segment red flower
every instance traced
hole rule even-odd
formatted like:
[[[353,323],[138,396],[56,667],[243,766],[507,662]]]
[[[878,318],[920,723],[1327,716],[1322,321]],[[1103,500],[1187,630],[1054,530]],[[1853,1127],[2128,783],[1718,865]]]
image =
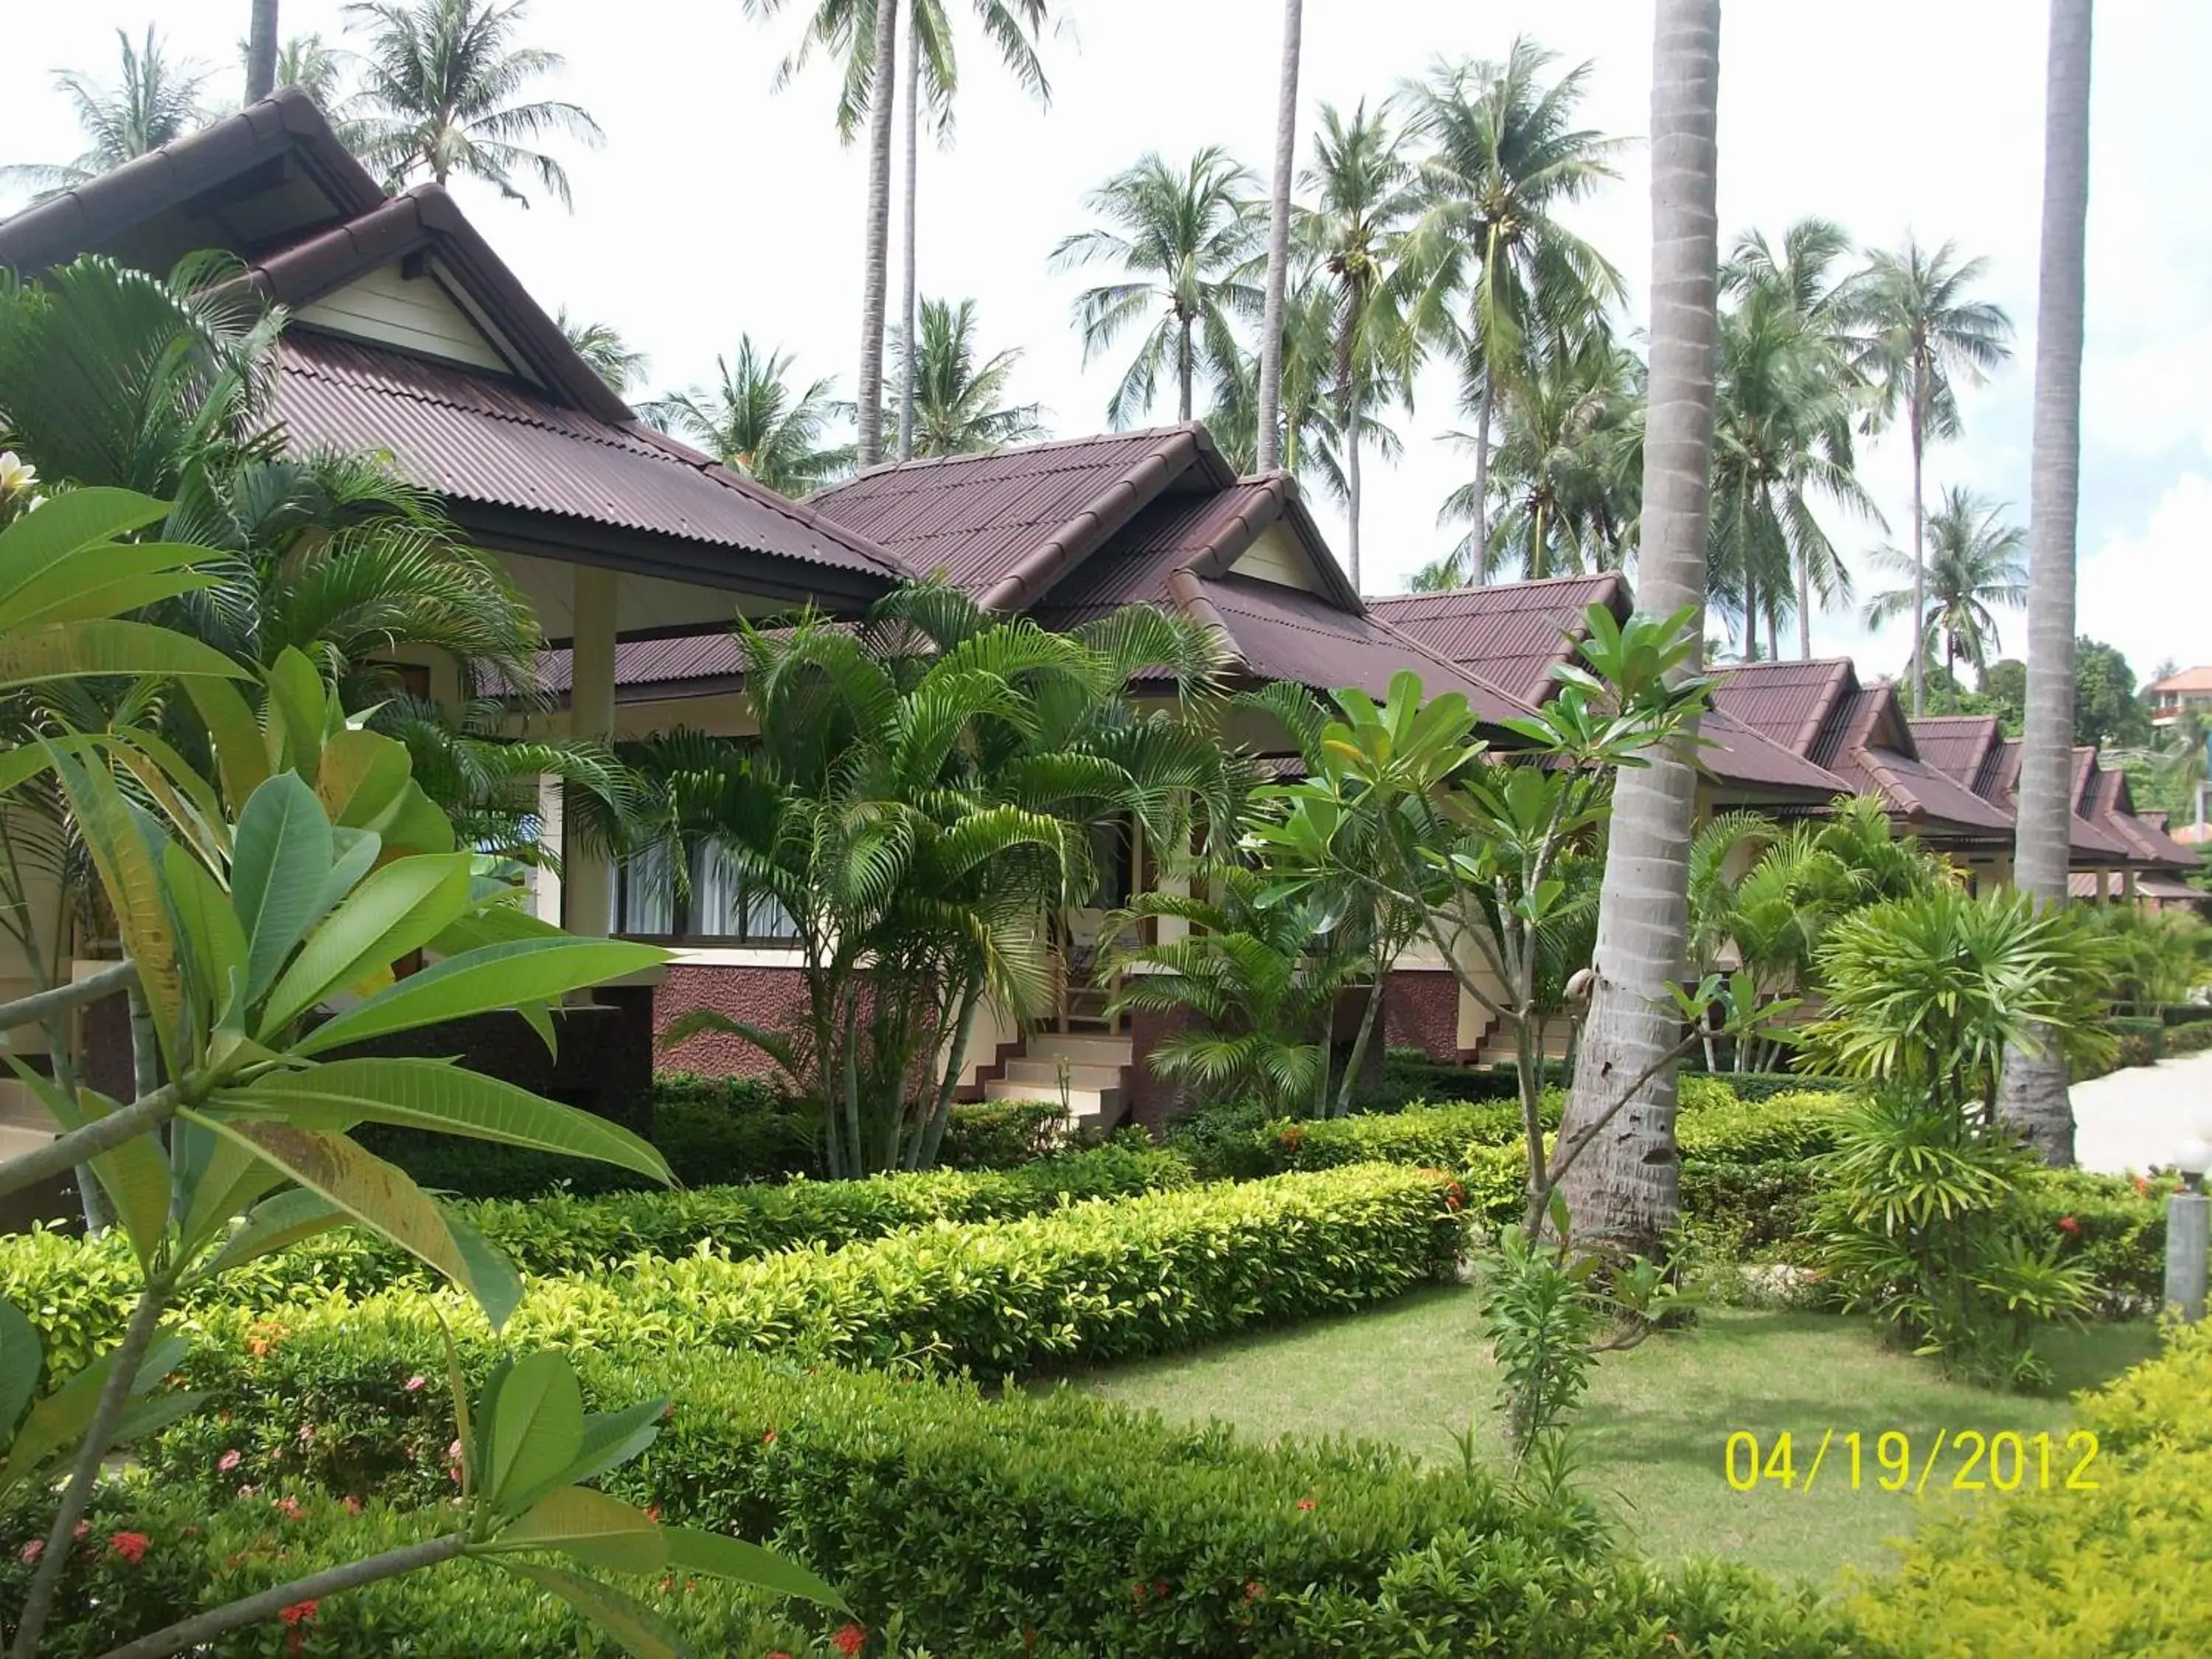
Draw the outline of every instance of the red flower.
[[[236,1468],[242,1460],[241,1454],[234,1449],[225,1452],[218,1460],[216,1467],[219,1473],[228,1474]]]
[[[427,1379],[424,1376],[418,1374],[410,1376],[403,1386],[405,1392],[411,1393],[418,1392],[427,1385]]]
[[[26,1563],[35,1563],[43,1553],[44,1545],[42,1540],[33,1540],[23,1545],[20,1553],[20,1559]]]
[[[346,1512],[351,1515],[360,1515],[363,1510],[363,1507],[360,1500],[356,1497],[349,1494],[341,1498],[341,1503]]]
[[[763,1656],[763,1659],[792,1659],[792,1656],[786,1650],[780,1650],[770,1652]]]
[[[1254,1602],[1264,1598],[1266,1592],[1263,1585],[1258,1581],[1247,1581],[1243,1588],[1243,1601],[1248,1604]]]
[[[2078,1236],[2081,1230],[2080,1222],[2070,1214],[2060,1218],[2057,1224],[2059,1229],[2070,1236]]]
[[[762,1443],[769,1445],[774,1444],[777,1437],[777,1431],[771,1428],[763,1432],[762,1436]]]
[[[72,1535],[75,1540],[82,1540],[88,1535],[91,1524],[86,1520],[80,1520],[76,1525]]]
[[[848,1623],[834,1632],[830,1638],[832,1644],[846,1659],[853,1659],[863,1650],[866,1643],[866,1634],[858,1624]]]
[[[1131,1591],[1133,1601],[1140,1603],[1145,1600],[1148,1592],[1148,1587],[1146,1582],[1140,1580],[1132,1582]]]
[[[143,1558],[150,1540],[143,1534],[125,1531],[112,1534],[108,1541],[110,1547],[114,1553],[130,1564],[136,1565]]]
[[[1316,1500],[1310,1498],[1304,1498],[1298,1500],[1296,1506],[1298,1510],[1304,1512],[1314,1510],[1316,1507]]]
[[[297,1626],[311,1620],[318,1611],[318,1601],[313,1598],[284,1607],[280,1613],[280,1619],[288,1626]]]
[[[658,1523],[661,1517],[661,1507],[656,1503],[647,1506],[646,1513],[649,1520]]]
[[[1161,1599],[1167,1599],[1170,1593],[1170,1586],[1166,1581],[1157,1581],[1153,1587],[1153,1595]]]

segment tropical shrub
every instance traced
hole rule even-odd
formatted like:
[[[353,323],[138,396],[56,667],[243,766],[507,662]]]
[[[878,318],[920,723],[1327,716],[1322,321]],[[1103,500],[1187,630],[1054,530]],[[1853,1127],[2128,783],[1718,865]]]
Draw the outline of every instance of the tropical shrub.
[[[1058,1102],[1022,1101],[953,1105],[950,1109],[938,1161],[947,1168],[968,1170],[1011,1170],[1049,1155],[1064,1142],[1066,1115]]]
[[[2185,1024],[2169,1025],[2164,1033],[2161,1043],[2162,1054],[2171,1056],[2201,1052],[2212,1048],[2212,1023],[2192,1022]]]
[[[1288,1439],[1261,1447],[1218,1427],[1178,1427],[1069,1391],[987,1397],[972,1385],[645,1345],[577,1356],[588,1400],[664,1390],[676,1403],[652,1449],[610,1480],[620,1497],[694,1528],[745,1525],[837,1578],[861,1623],[878,1626],[896,1608],[909,1638],[937,1652],[1143,1656],[1507,1651],[1644,1659],[1656,1631],[1678,1635],[1668,1652],[1831,1656],[1845,1632],[1811,1595],[1784,1595],[1750,1576],[1696,1567],[1675,1576],[1618,1559],[1583,1529],[1513,1499],[1479,1473],[1425,1469],[1405,1454],[1373,1446]],[[222,1358],[228,1376],[195,1372],[247,1412],[252,1401],[284,1425],[331,1425],[316,1443],[337,1444],[358,1401],[383,1400],[385,1432],[441,1446],[434,1389],[406,1389],[436,1348],[435,1329],[419,1306],[390,1322],[368,1310],[348,1331],[315,1322]],[[249,1461],[222,1473],[216,1442],[165,1449],[155,1472],[172,1490],[233,1492],[261,1468]],[[410,1494],[451,1491],[437,1451],[422,1462],[398,1445],[380,1463],[390,1489]],[[295,1474],[368,1479],[369,1470],[294,1462]],[[335,1487],[368,1499],[375,1486]]]
[[[2169,1032],[2162,1019],[2117,1015],[2104,1021],[2104,1030],[2111,1041],[2103,1051],[2074,1057],[2069,1063],[2069,1077],[2072,1081],[2081,1081],[2124,1068],[2156,1064],[2167,1048]]]
[[[1958,1659],[2069,1659],[2084,1654],[2176,1655],[2212,1652],[2212,1600],[2203,1594],[2204,1541],[2212,1527],[2212,1324],[2171,1328],[2168,1352],[2077,1401],[2077,1425],[2098,1437],[2097,1458],[2082,1474],[2088,1486],[2069,1483],[2084,1449],[2063,1443],[2052,1448],[2052,1490],[2043,1491],[2035,1449],[2027,1455],[2036,1478],[2016,1494],[1917,1524],[1894,1573],[1861,1585],[1847,1611],[1874,1644],[1897,1656],[1949,1655]]]
[[[2037,1164],[2020,1143],[2003,1132],[1982,1128],[1957,1109],[1901,1087],[1883,1090],[1847,1109],[1838,1120],[1836,1150],[1818,1159],[1814,1257],[1845,1309],[1872,1311],[1918,1352],[1978,1382],[2011,1388],[2045,1384],[2050,1376],[2031,1346],[2038,1326],[2085,1312],[2091,1302],[2092,1281],[2083,1261],[2062,1260],[2058,1237],[2039,1230],[2025,1193]]]

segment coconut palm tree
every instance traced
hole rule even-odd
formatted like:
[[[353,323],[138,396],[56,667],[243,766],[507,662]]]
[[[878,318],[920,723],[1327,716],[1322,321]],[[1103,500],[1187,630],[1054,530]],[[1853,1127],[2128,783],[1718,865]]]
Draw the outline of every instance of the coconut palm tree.
[[[2027,603],[2026,531],[2002,520],[2004,509],[1956,486],[1948,489],[1928,521],[1929,544],[1924,575],[1926,611],[1914,641],[1915,651],[1932,654],[1940,636],[1946,674],[1954,679],[1961,659],[1979,674],[2001,647],[1993,607],[2018,610]],[[1907,586],[1874,595],[1864,611],[1867,626],[1878,627],[1899,616],[1911,617],[1915,590]],[[1907,578],[1917,572],[1911,555],[1883,546],[1871,555],[1875,564]]]
[[[695,444],[763,486],[796,498],[847,474],[854,465],[853,448],[826,441],[825,433],[845,411],[832,396],[833,381],[825,376],[794,391],[786,380],[794,361],[787,353],[756,347],[749,334],[741,337],[734,358],[717,356],[715,385],[674,393],[647,404],[641,412],[662,429]]]
[[[1173,377],[1180,421],[1192,420],[1194,381],[1200,371],[1219,372],[1237,361],[1233,320],[1257,318],[1263,304],[1252,264],[1261,225],[1248,198],[1255,176],[1217,146],[1200,149],[1180,171],[1151,151],[1085,198],[1085,207],[1110,223],[1062,240],[1050,257],[1055,270],[1104,262],[1122,266],[1125,279],[1084,291],[1074,307],[1086,363],[1112,346],[1128,329],[1158,310],[1158,315],[1108,404],[1108,419],[1114,427],[1125,427],[1154,404],[1163,376]]]
[[[1409,130],[1429,147],[1418,168],[1424,209],[1408,235],[1403,279],[1411,297],[1409,321],[1416,337],[1448,350],[1460,362],[1476,404],[1474,544],[1487,545],[1488,471],[1497,398],[1555,343],[1589,333],[1625,292],[1619,271],[1557,217],[1559,208],[1587,197],[1601,182],[1618,176],[1611,161],[1621,142],[1572,125],[1592,65],[1583,63],[1546,86],[1540,77],[1556,57],[1526,37],[1516,37],[1503,63],[1436,64],[1426,78],[1406,88]]]
[[[1680,1168],[1674,1148],[1675,1073],[1661,1062],[1679,1041],[1680,1016],[1668,994],[1683,970],[1688,930],[1686,862],[1694,814],[1695,775],[1687,755],[1669,747],[1649,753],[1649,766],[1624,771],[1616,786],[1606,856],[1590,1000],[1561,1139],[1599,1122],[1625,1081],[1659,1067],[1571,1169],[1562,1185],[1578,1238],[1653,1250],[1678,1214]],[[1644,614],[1664,617],[1686,607],[1701,637],[1712,432],[1717,267],[1716,113],[1719,76],[1719,0],[1656,0],[1651,125],[1653,259],[1650,382],[1638,603]]]
[[[246,99],[249,103],[268,96],[276,86],[279,49],[278,22],[279,0],[252,0],[249,32],[246,41]]]
[[[273,82],[277,88],[293,88],[302,91],[327,112],[336,114],[339,108],[338,92],[343,72],[343,55],[328,45],[319,33],[292,36],[283,43],[276,60]],[[346,137],[351,129],[342,122],[341,137]]]
[[[1284,305],[1289,276],[1292,181],[1296,165],[1296,117],[1301,52],[1302,0],[1284,0],[1284,30],[1278,94],[1278,127],[1269,210],[1256,410],[1257,471],[1275,471],[1280,451]]]
[[[2031,471],[2028,686],[2017,817],[2014,884],[2042,905],[2059,905],[2067,899],[2074,713],[2075,559],[2091,78],[2092,0],[2052,0],[2050,10],[2044,186]],[[2002,1069],[2000,1114],[2054,1166],[2074,1163],[2074,1128],[2066,1067],[2057,1043],[2047,1042],[2008,1053]]]
[[[1950,241],[1931,252],[1910,236],[1900,250],[1873,250],[1858,295],[1866,335],[1860,364],[1875,393],[1871,422],[1877,428],[1901,418],[1911,445],[1913,554],[1924,585],[1925,535],[1923,476],[1925,448],[1929,441],[1955,436],[1961,428],[1954,389],[1959,383],[1977,384],[2010,356],[2011,322],[2002,307],[1970,294],[1987,272],[1985,258],[1960,259]],[[1922,714],[1925,701],[1925,661],[1915,659],[1912,713]]]
[[[1720,319],[1718,339],[1708,568],[1709,596],[1719,609],[1742,617],[1745,659],[1757,659],[1757,627],[1765,620],[1770,652],[1778,655],[1779,617],[1796,610],[1802,655],[1810,656],[1808,609],[1816,597],[1826,606],[1849,599],[1850,578],[1815,511],[1816,503],[1859,516],[1876,516],[1854,469],[1850,428],[1861,407],[1848,382],[1838,378],[1841,359],[1832,340],[1775,285],[1755,284]]]
[[[1349,501],[1349,486],[1343,432],[1332,389],[1337,301],[1334,289],[1316,270],[1298,275],[1285,301],[1283,326],[1278,465],[1309,487],[1316,487],[1340,503]],[[1231,362],[1214,367],[1204,420],[1225,459],[1242,475],[1259,471],[1259,356],[1238,348]],[[1391,427],[1371,419],[1362,427],[1365,439],[1388,460],[1402,453],[1401,439]]]
[[[977,305],[971,298],[957,304],[933,298],[921,302],[918,349],[910,365],[902,342],[902,379],[913,390],[916,408],[902,411],[901,428],[913,433],[912,454],[922,457],[976,453],[1043,437],[1041,405],[1007,404],[1006,389],[1024,352],[1010,348],[979,362]]]
[[[582,107],[568,101],[520,99],[526,88],[565,64],[560,53],[514,43],[530,0],[353,0],[345,15],[368,30],[358,116],[349,127],[349,142],[392,190],[422,176],[443,185],[457,176],[489,184],[506,198],[528,206],[530,198],[515,181],[518,175],[533,177],[538,188],[573,210],[570,180],[558,160],[533,146],[550,137],[564,136],[592,148],[605,141],[601,128]]]
[[[1478,582],[1509,571],[1530,579],[1599,569],[1622,569],[1628,553],[1634,498],[1623,488],[1641,443],[1642,364],[1632,353],[1601,336],[1577,349],[1547,353],[1503,403],[1488,483],[1494,516],[1479,512],[1472,483],[1449,495],[1438,516],[1439,524],[1486,522],[1488,541],[1478,552],[1473,528],[1444,556],[1415,574],[1414,591],[1434,591]],[[1474,434],[1454,430],[1447,440],[1469,448],[1480,441]]]
[[[1419,206],[1411,165],[1388,101],[1370,113],[1363,100],[1346,120],[1334,106],[1323,104],[1309,167],[1300,179],[1313,204],[1297,212],[1294,227],[1301,251],[1324,268],[1334,289],[1333,390],[1344,459],[1348,574],[1356,590],[1361,580],[1362,441],[1370,407],[1389,386],[1402,388],[1406,381],[1392,363],[1401,333],[1391,279],[1401,240]]]
[[[572,319],[565,306],[556,313],[556,322],[570,345],[617,396],[624,394],[648,372],[649,360],[646,353],[630,346],[618,330],[610,324]]]
[[[1850,476],[1848,493],[1856,492],[1850,422],[1868,393],[1858,368],[1863,281],[1859,273],[1837,271],[1853,246],[1844,228],[1831,221],[1808,216],[1789,224],[1778,247],[1761,231],[1740,236],[1722,272],[1722,290],[1746,307],[1756,304],[1795,321],[1798,337],[1790,349],[1810,406],[1797,412],[1793,425],[1818,433],[1817,459],[1824,466]],[[1824,609],[1848,593],[1849,575],[1813,520],[1790,544],[1801,659],[1811,656],[1810,623],[1817,596]],[[1859,491],[1852,507],[1880,520],[1869,500]]]
[[[907,27],[902,322],[897,337],[911,338],[917,331],[916,257],[921,116],[927,103],[939,143],[949,143],[958,80],[957,43],[943,0],[904,0]],[[774,85],[781,91],[818,50],[842,65],[836,121],[842,143],[851,143],[864,122],[872,122],[871,95],[877,79],[877,7],[871,0],[817,0],[797,46],[779,64]],[[1051,86],[1035,45],[1049,17],[1050,0],[971,0],[979,22],[1011,74],[1045,106],[1051,101]],[[897,455],[905,459],[912,454],[913,429],[904,423],[914,394],[903,367],[896,404],[902,413]],[[786,0],[745,0],[747,15],[765,18],[781,10]]]
[[[73,161],[61,164],[15,164],[0,168],[0,185],[31,188],[42,197],[70,188],[188,134],[202,125],[208,113],[200,96],[207,72],[197,64],[169,57],[160,37],[150,24],[139,46],[118,29],[121,72],[118,83],[110,88],[76,70],[58,72],[55,82],[71,101],[88,147]]]

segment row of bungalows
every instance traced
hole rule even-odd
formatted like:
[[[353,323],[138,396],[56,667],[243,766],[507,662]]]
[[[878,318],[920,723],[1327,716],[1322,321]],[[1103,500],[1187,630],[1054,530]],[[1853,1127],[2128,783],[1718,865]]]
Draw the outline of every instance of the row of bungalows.
[[[270,414],[295,450],[374,451],[427,491],[531,599],[548,641],[538,730],[618,740],[683,727],[740,738],[755,731],[730,622],[805,607],[853,617],[900,581],[942,574],[993,611],[1069,627],[1131,603],[1166,608],[1216,630],[1230,683],[1383,691],[1401,670],[1467,697],[1489,736],[1547,698],[1590,604],[1629,610],[1624,579],[1607,574],[1372,600],[1353,590],[1289,477],[1238,477],[1201,425],[1121,433],[876,468],[798,503],[657,432],[605,385],[441,187],[385,192],[348,153],[308,99],[288,91],[0,222],[0,265],[31,277],[89,252],[154,272],[210,247],[234,254],[262,295],[288,309]],[[560,791],[548,783],[539,818],[562,874],[537,881],[538,910],[570,928],[663,939],[678,954],[651,982],[607,987],[576,1010],[558,1060],[547,1060],[521,1022],[447,1038],[447,1051],[577,1103],[617,1111],[654,1065],[725,1073],[766,1071],[765,1057],[732,1040],[702,1036],[672,1053],[657,1041],[676,1018],[702,1006],[769,1022],[801,995],[787,919],[719,867],[678,884],[665,863],[621,866],[563,825]],[[2017,748],[1971,721],[1906,721],[1888,686],[1862,686],[1848,661],[1753,665],[1728,671],[1706,723],[1701,807],[1808,814],[1852,793],[1877,794],[1901,826],[1958,859],[1978,881],[2006,878]],[[1156,1030],[1077,1015],[978,1034],[968,1092],[991,1097],[1066,1097],[1084,1120],[1157,1119],[1171,1103],[1141,1061]],[[2077,774],[2077,867],[2093,891],[2158,894],[2196,860],[2129,806],[2124,780],[2089,755]],[[1443,964],[1413,962],[1389,985],[1389,1040],[1457,1059],[1486,1053],[1487,1024]],[[1103,826],[1104,889],[1070,929],[1079,960],[1107,911],[1162,873],[1150,848]],[[1232,714],[1223,738],[1285,770],[1292,747],[1261,715]],[[398,665],[427,696],[458,696],[456,665],[426,657]]]

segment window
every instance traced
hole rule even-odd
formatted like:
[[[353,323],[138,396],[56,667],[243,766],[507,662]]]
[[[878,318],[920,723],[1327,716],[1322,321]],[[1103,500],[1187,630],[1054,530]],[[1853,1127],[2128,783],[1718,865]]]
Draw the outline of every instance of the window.
[[[1097,876],[1097,888],[1085,908],[1109,910],[1121,908],[1129,902],[1134,883],[1134,827],[1129,820],[1118,818],[1094,823],[1090,830],[1090,853]]]
[[[693,848],[688,857],[689,890],[681,890],[673,878],[672,847],[666,843],[639,852],[625,861],[619,871],[617,932],[625,934],[702,942],[783,944],[795,939],[798,929],[775,897],[744,882],[733,860],[710,842]]]

